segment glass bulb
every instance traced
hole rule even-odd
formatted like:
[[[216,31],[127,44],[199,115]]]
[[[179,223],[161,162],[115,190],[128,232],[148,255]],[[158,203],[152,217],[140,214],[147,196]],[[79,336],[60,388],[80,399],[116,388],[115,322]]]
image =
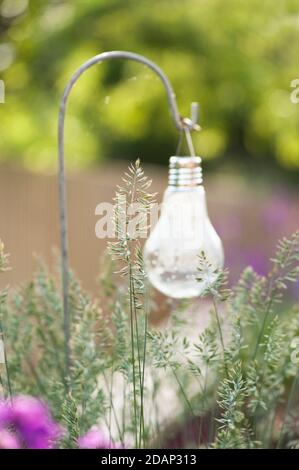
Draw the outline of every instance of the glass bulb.
[[[174,298],[190,298],[199,296],[204,288],[204,279],[201,283],[195,279],[199,277],[198,270],[200,252],[204,252],[207,260],[213,268],[222,267],[224,262],[224,254],[221,241],[210,221],[207,210],[205,192],[202,182],[201,157],[171,157],[169,165],[169,184],[164,194],[160,218],[151,232],[144,249],[144,261],[149,280],[154,287],[167,296]]]

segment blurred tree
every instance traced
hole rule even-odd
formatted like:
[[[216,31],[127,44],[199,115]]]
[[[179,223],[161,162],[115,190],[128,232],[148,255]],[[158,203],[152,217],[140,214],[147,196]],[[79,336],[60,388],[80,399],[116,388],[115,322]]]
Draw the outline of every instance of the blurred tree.
[[[203,131],[195,137],[198,152],[214,165],[225,161],[269,168],[280,167],[299,176],[299,105],[292,104],[290,98],[292,80],[299,77],[299,0],[189,0],[79,0],[75,1],[33,0],[3,0],[0,4],[0,76],[6,83],[6,103],[0,106],[0,160],[14,159],[32,168],[43,169],[55,165],[57,112],[60,98],[64,85],[76,68],[89,57],[105,50],[120,49],[136,51],[156,61],[167,73],[175,88],[181,112],[188,115],[190,101],[200,101]],[[77,85],[70,101],[67,123],[67,157],[74,168],[90,164],[104,158],[134,158],[138,156],[147,161],[166,163],[169,156],[176,150],[177,134],[171,123],[163,89],[157,78],[147,69],[137,64],[120,61],[95,67],[87,72]]]

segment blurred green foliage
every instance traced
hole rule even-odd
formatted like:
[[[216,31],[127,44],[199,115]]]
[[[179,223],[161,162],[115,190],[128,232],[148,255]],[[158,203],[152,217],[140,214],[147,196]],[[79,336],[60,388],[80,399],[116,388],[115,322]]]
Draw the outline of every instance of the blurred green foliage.
[[[6,103],[0,106],[0,160],[14,160],[35,169],[48,169],[56,164],[56,131],[59,100],[66,82],[78,66],[91,56],[103,51],[116,49],[131,50],[148,56],[164,69],[173,84],[181,113],[188,116],[190,101],[199,101],[201,106],[200,120],[203,130],[194,137],[198,153],[214,165],[226,161],[257,166],[276,167],[299,174],[299,105],[290,103],[291,81],[299,77],[299,0],[72,0],[65,1],[43,0],[3,0],[0,4],[0,77],[6,84]],[[125,61],[119,61],[94,67],[84,75],[76,86],[69,104],[66,131],[66,145],[68,164],[77,167],[94,163],[104,158],[135,158],[139,156],[145,161],[166,163],[169,155],[174,153],[178,137],[170,119],[163,87],[151,71],[138,64]]]

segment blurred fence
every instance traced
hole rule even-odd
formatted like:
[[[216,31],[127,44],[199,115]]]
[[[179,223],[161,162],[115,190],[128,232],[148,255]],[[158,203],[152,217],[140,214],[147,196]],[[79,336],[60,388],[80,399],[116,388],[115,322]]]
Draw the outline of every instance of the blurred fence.
[[[0,171],[0,237],[5,244],[6,251],[10,253],[10,261],[12,269],[2,276],[0,281],[2,285],[9,283],[13,285],[30,278],[36,262],[34,254],[39,255],[49,264],[56,260],[52,253],[59,247],[58,195],[57,180],[56,175],[36,175],[17,169],[2,167]],[[125,164],[110,164],[97,170],[68,176],[67,181],[67,193],[69,220],[69,238],[71,263],[72,267],[88,289],[95,289],[95,279],[99,271],[101,255],[106,247],[107,240],[97,239],[95,235],[95,224],[99,217],[95,215],[95,208],[99,202],[111,202],[115,192],[116,185],[120,183],[122,173],[127,168]],[[151,171],[151,174],[155,173],[155,191],[159,191],[166,182],[166,170]]]

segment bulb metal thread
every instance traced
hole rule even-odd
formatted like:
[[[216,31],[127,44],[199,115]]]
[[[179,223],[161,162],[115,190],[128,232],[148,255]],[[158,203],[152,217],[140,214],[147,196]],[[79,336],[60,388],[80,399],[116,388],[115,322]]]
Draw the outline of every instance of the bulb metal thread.
[[[172,156],[169,160],[169,186],[176,187],[191,187],[198,186],[202,184],[202,177],[201,158],[197,156],[185,157],[187,156]]]

